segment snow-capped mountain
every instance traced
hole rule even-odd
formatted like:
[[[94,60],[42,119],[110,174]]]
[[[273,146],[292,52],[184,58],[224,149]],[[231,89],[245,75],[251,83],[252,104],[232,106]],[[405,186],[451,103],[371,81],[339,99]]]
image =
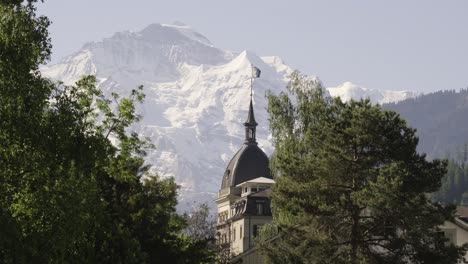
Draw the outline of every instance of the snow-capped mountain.
[[[254,100],[255,116],[258,123],[257,134],[259,145],[267,154],[271,154],[272,148],[269,138],[265,94],[268,89],[276,93],[286,90],[288,76],[293,70],[277,57],[260,57],[250,52],[244,51],[239,53],[225,51],[217,48],[205,37],[182,23],[176,23],[172,25],[160,24],[153,24],[139,32],[121,32],[99,42],[85,44],[82,49],[54,65],[45,66],[41,70],[44,76],[57,80],[61,80],[66,84],[72,84],[84,75],[94,74],[99,82],[98,86],[106,93],[116,92],[123,95],[140,84],[144,85],[146,99],[140,110],[144,118],[135,129],[143,136],[148,136],[157,148],[148,154],[147,160],[161,176],[174,176],[180,187],[180,203],[182,207],[194,201],[211,203],[220,186],[225,167],[233,155],[243,145],[244,135],[243,123],[246,118],[249,103],[251,64],[262,70],[261,78],[254,80]],[[359,93],[348,92],[346,87],[351,85],[346,84],[329,90],[332,95],[339,95],[343,98],[358,96],[368,96],[380,102],[404,98],[391,95],[391,99],[386,99],[387,93],[380,97],[373,96],[374,90],[363,90]]]
[[[100,88],[107,93],[114,92],[123,94],[142,83],[146,98],[141,110],[143,118],[136,130],[143,135],[149,137],[157,148],[147,156],[147,160],[161,176],[174,176],[181,187],[181,204],[191,201],[211,201],[220,186],[225,167],[235,152],[241,147],[244,137],[243,123],[247,117],[250,94],[251,63],[262,70],[261,78],[254,80],[254,99],[256,119],[259,124],[257,137],[260,145],[267,153],[271,153],[272,148],[268,138],[268,127],[266,110],[265,91],[270,90],[277,92],[285,88],[288,75],[293,71],[277,57],[259,57],[250,52],[233,53],[216,48],[205,37],[183,24],[169,25],[153,24],[139,32],[128,32],[118,33],[100,42],[86,44],[82,49],[58,63],[41,69],[44,76],[72,84],[84,75],[92,74],[97,76]]]
[[[418,93],[410,91],[398,91],[380,90],[367,88],[356,85],[350,82],[346,82],[336,87],[328,87],[327,89],[330,95],[334,97],[340,97],[344,101],[348,101],[351,99],[369,98],[372,102],[382,104],[388,103],[392,103],[412,98],[418,95]]]

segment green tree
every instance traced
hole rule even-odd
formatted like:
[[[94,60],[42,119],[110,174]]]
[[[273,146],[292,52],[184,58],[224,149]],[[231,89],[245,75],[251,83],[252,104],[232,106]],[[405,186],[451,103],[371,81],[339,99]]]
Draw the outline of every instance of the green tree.
[[[125,98],[113,93],[109,100],[95,86],[96,79],[91,76],[85,77],[73,86],[55,84],[41,76],[38,67],[49,59],[51,46],[47,30],[50,23],[46,17],[36,16],[35,1],[1,1],[0,7],[0,263],[157,263],[168,258],[174,263],[202,263],[211,259],[212,255],[194,238],[182,232],[187,224],[185,218],[175,212],[177,192],[177,186],[172,178],[162,179],[151,173],[144,163],[145,152],[151,145],[128,128],[141,117],[135,111],[134,105],[144,99],[141,86],[133,90]]]
[[[468,143],[465,142],[463,148],[463,163],[464,163],[468,162]]]
[[[407,127],[405,121],[392,111],[385,111],[366,100],[344,102],[325,96],[320,83],[295,72],[288,87],[294,99],[283,93],[279,95],[268,94],[268,109],[275,150],[271,164],[276,183],[273,190],[272,205],[275,224],[279,230],[276,238],[271,242],[261,242],[260,247],[271,263],[456,263],[466,249],[446,244],[446,240],[438,226],[451,217],[454,207],[440,207],[430,201],[427,194],[437,190],[446,171],[446,163],[438,160],[428,161],[416,151],[418,140],[413,129]]]
[[[39,183],[36,176],[32,178],[29,174],[37,169],[41,155],[37,149],[32,148],[32,144],[41,142],[43,135],[39,129],[42,119],[42,109],[46,106],[51,90],[50,84],[46,81],[39,77],[38,66],[50,57],[50,41],[47,36],[47,28],[50,22],[44,17],[35,17],[35,11],[32,0],[21,6],[21,1],[3,1],[0,5],[0,162],[0,221],[2,225],[0,236],[0,257],[3,262],[20,262],[24,260],[26,254],[32,250],[27,250],[26,242],[37,243],[35,238],[25,235],[31,231],[20,224],[29,221],[22,215],[17,213],[23,206],[23,201],[29,199],[25,193],[29,189],[36,189]],[[30,209],[29,214],[35,213]]]
[[[216,220],[213,215],[210,214],[210,209],[207,203],[203,203],[195,205],[191,212],[185,215],[187,225],[185,229],[185,234],[186,234],[193,239],[193,245],[196,247],[200,247],[205,249],[205,254],[208,253],[210,258],[206,258],[205,262],[213,263],[220,249],[216,243],[215,235],[216,231]]]
[[[213,216],[210,215],[209,207],[207,203],[202,203],[195,206],[191,212],[185,215],[187,221],[187,225],[186,232],[192,237],[199,240],[213,240],[214,242],[216,230],[216,221]]]
[[[447,172],[442,179],[442,185],[439,190],[432,194],[432,200],[445,204],[453,204],[458,205],[463,204],[463,194],[467,191],[468,181],[468,172],[466,163],[463,160],[460,156],[459,159],[448,159]]]
[[[456,195],[455,186],[456,188],[455,181],[455,176],[456,164],[453,159],[449,159],[448,162],[447,167],[447,171],[445,175],[447,179],[446,183],[448,191],[447,195],[446,199],[447,198],[446,202],[449,204],[455,204],[456,202]]]
[[[467,190],[468,188],[468,163],[464,163],[462,169],[463,169],[464,181],[464,185]]]
[[[461,197],[465,190],[464,179],[463,171],[461,166],[459,164],[455,164],[454,179],[454,188],[453,186],[455,196],[454,201],[455,204],[459,204],[461,200]]]

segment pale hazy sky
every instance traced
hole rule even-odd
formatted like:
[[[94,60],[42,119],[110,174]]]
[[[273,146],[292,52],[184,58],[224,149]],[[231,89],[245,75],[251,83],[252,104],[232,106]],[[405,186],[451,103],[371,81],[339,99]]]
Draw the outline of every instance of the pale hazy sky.
[[[119,31],[137,31],[152,23],[171,23],[178,20],[192,27],[212,41],[219,48],[237,51],[250,50],[260,55],[279,55],[288,64],[304,73],[316,75],[328,86],[333,86],[349,81],[368,88],[395,90],[410,90],[426,92],[444,89],[468,88],[468,0],[462,0],[323,0],[317,1],[235,0],[231,1],[215,0],[171,0],[165,1],[145,0],[46,0],[44,4],[38,4],[40,13],[48,16],[54,22],[50,29],[53,42],[54,61],[77,50],[86,42],[99,40]]]

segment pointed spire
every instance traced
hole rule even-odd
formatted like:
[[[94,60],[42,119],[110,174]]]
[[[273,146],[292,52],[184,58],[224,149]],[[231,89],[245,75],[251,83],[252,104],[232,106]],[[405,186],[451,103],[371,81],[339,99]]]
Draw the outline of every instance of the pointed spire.
[[[252,99],[250,101],[248,117],[245,123],[244,122],[245,130],[245,144],[257,144],[256,139],[256,127],[258,124],[255,120]]]
[[[245,144],[257,144],[256,139],[256,127],[258,124],[255,120],[253,105],[253,80],[254,78],[258,78],[260,75],[260,70],[252,65],[251,66],[252,72],[250,85],[250,102],[248,116],[247,120],[244,123],[246,133],[245,138]]]
[[[253,64],[251,64],[251,70],[252,74],[250,80],[250,103],[248,117],[247,121],[243,124],[246,126],[252,126],[254,127],[258,125],[255,120],[253,106],[253,79],[259,77],[261,72],[258,68],[253,66]]]
[[[252,99],[251,97],[250,103],[248,115],[248,117],[245,123],[243,124],[246,126],[252,126],[254,127],[258,125],[258,124],[255,119],[253,106]]]

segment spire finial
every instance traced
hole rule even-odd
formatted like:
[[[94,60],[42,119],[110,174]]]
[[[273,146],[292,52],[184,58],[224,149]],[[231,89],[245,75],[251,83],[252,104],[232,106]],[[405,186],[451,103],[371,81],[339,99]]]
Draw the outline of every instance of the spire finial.
[[[253,93],[253,87],[254,71],[254,67],[252,63],[251,65],[251,77],[250,81],[251,79],[250,86],[250,101],[252,101]]]
[[[259,77],[261,72],[258,68],[254,67],[252,63],[251,65],[252,75],[251,74],[250,93],[250,102],[249,107],[248,118],[244,125],[246,128],[246,144],[257,144],[256,141],[256,126],[258,125],[255,119],[253,107],[253,79]]]
[[[251,65],[251,71],[250,94],[250,99],[252,102],[253,96],[253,79],[255,78],[259,78],[261,73],[260,69],[259,69],[252,64]]]

